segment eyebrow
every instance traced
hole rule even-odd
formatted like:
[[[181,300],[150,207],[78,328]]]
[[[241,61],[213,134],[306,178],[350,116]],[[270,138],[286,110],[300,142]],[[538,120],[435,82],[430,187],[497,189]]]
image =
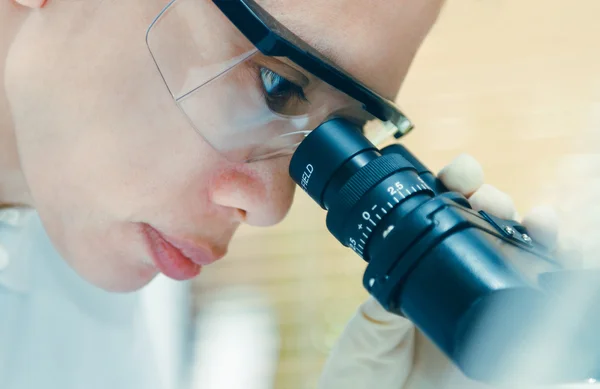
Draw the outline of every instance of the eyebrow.
[[[325,58],[333,65],[339,68],[342,68],[340,64],[341,55],[340,51],[326,44],[324,39],[319,39],[314,43],[309,44],[313,47],[313,49]]]

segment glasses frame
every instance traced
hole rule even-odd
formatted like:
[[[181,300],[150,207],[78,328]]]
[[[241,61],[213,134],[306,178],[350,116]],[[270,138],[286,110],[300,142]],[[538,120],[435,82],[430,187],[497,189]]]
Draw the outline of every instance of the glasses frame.
[[[380,95],[334,64],[280,23],[253,0],[211,0],[241,33],[265,56],[284,57],[291,61],[325,82],[361,103],[364,110],[383,122],[394,126],[393,133],[394,138],[399,139],[414,129],[413,123],[407,118],[396,104]]]

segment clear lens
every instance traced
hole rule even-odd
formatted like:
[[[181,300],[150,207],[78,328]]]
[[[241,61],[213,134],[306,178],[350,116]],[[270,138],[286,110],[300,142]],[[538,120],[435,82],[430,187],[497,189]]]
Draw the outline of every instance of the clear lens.
[[[156,19],[151,26],[147,35],[147,44],[159,70],[166,84],[174,98],[178,100],[205,84],[220,74],[230,69],[240,62],[257,52],[256,48],[242,36],[231,28],[228,19],[208,0],[175,0],[170,3]]]
[[[219,152],[232,161],[253,161],[292,154],[306,135],[328,118],[340,112],[362,111],[360,104],[286,59],[267,57],[261,54],[220,11],[210,0],[174,0],[157,18],[148,31],[147,44],[158,68],[172,96],[198,133]]]

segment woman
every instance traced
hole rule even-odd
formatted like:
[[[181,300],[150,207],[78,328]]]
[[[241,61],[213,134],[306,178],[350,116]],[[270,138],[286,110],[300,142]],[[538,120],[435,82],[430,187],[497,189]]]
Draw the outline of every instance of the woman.
[[[3,317],[0,328],[0,381],[2,388],[58,387],[63,388],[161,388],[157,365],[140,306],[140,290],[160,273],[175,280],[188,280],[200,274],[202,268],[223,257],[238,225],[271,226],[282,220],[291,205],[294,185],[288,176],[289,154],[272,154],[291,145],[278,143],[283,125],[287,134],[309,130],[329,115],[347,110],[355,120],[363,120],[355,101],[292,64],[261,57],[209,0],[181,0],[162,14],[166,0],[101,1],[43,0],[0,0],[0,52],[3,80],[0,108],[0,203],[4,205],[0,241],[4,247],[0,301]],[[418,48],[438,16],[443,0],[399,0],[393,4],[352,0],[320,1],[259,1],[266,11],[365,85],[390,101],[396,96]],[[424,388],[426,384],[404,385],[411,374],[414,340],[412,325],[403,319],[387,315],[374,301],[368,301],[348,327],[323,375],[322,388],[354,387]],[[510,197],[485,184],[477,162],[462,156],[439,174],[447,186],[469,197],[475,209],[485,209],[503,218],[516,215]],[[538,212],[524,221],[538,240],[554,245],[557,229],[546,212]]]

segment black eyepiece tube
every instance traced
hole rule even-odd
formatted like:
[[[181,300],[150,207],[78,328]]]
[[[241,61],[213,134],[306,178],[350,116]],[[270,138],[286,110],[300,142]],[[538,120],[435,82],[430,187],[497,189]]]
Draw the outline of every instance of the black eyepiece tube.
[[[383,155],[392,154],[397,154],[401,155],[413,165],[422,179],[433,189],[436,194],[440,194],[448,192],[448,190],[445,186],[431,171],[428,167],[427,167],[418,159],[405,147],[399,144],[394,144],[381,150]]]
[[[290,176],[324,209],[328,209],[327,198],[328,187],[335,186],[336,182],[341,185],[357,171],[374,159],[381,156],[379,150],[363,136],[357,127],[351,123],[342,119],[333,119],[319,126],[319,131],[313,131],[298,148],[292,159],[290,166]],[[338,187],[328,192],[333,195]]]

